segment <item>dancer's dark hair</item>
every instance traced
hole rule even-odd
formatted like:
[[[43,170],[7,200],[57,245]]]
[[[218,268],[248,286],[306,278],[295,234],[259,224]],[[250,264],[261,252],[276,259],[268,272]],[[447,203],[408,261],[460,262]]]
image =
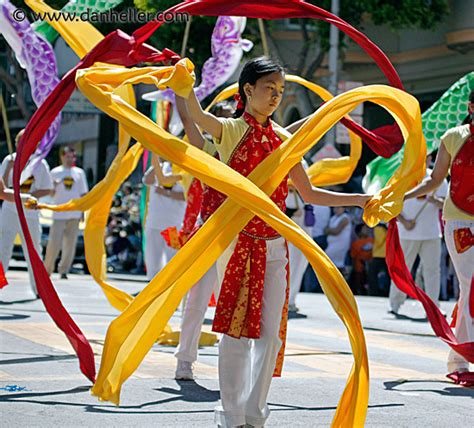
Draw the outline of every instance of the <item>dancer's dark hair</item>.
[[[267,57],[261,56],[248,61],[243,68],[239,78],[239,93],[243,104],[243,108],[237,109],[234,114],[234,118],[238,118],[243,114],[247,100],[244,89],[244,85],[248,83],[252,85],[256,84],[257,80],[265,76],[276,72],[283,73],[285,72],[284,67]]]

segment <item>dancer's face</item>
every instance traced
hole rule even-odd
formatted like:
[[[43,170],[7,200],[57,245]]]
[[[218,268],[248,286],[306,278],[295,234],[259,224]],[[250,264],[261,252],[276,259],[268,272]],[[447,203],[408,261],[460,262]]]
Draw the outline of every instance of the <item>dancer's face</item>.
[[[285,80],[284,74],[279,72],[275,72],[262,77],[256,81],[255,85],[245,84],[244,88],[247,100],[247,104],[250,109],[248,111],[252,114],[256,114],[267,117],[272,115],[281,103],[282,97],[284,92]]]

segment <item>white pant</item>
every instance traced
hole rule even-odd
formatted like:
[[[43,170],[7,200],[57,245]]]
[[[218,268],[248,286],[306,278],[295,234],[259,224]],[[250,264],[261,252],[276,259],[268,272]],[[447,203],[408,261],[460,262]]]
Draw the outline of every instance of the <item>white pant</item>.
[[[176,254],[176,250],[168,246],[165,240],[160,233],[162,230],[149,227],[145,227],[145,250],[144,255],[147,274],[147,279],[151,280],[158,272],[162,270],[172,257]]]
[[[289,255],[290,288],[289,302],[290,306],[295,304],[296,297],[301,288],[303,277],[309,262],[300,250],[290,242],[288,243]],[[311,233],[312,227],[304,226],[304,210],[301,210],[302,215],[291,217],[307,234]]]
[[[469,309],[469,300],[471,288],[471,282],[474,275],[474,246],[460,255],[456,250],[453,237],[455,229],[469,227],[474,234],[474,221],[459,221],[447,220],[445,226],[445,241],[459,281],[459,286],[460,290],[459,294],[457,320],[455,327],[456,337],[460,343],[470,342],[474,342],[474,319],[471,317]],[[451,350],[448,359],[448,371],[450,372],[462,369],[469,369],[469,362],[453,350]]]
[[[61,251],[61,258],[58,267],[58,272],[61,274],[65,274],[69,273],[75,255],[80,219],[55,219],[50,229],[44,264],[49,275],[53,274],[55,263],[60,251]]]
[[[201,328],[210,299],[213,291],[217,294],[218,286],[216,266],[214,264],[206,273],[192,288],[188,294],[181,324],[181,328],[179,344],[174,355],[177,359],[193,363],[197,358],[199,342],[201,332]]]
[[[409,240],[401,239],[400,243],[405,257],[405,261],[409,271],[411,270],[416,259],[416,256],[419,255],[423,273],[425,293],[439,306],[440,281],[441,239],[420,240]],[[397,312],[408,296],[398,289],[392,280],[390,287],[389,298],[390,309]]]
[[[23,252],[27,264],[31,287],[34,293],[37,294],[37,290],[30,260],[24,237],[21,228],[17,212],[3,207],[0,213],[0,261],[1,261],[5,271],[7,272],[12,253],[14,241],[17,234],[20,234]],[[27,217],[27,223],[33,243],[40,257],[42,256],[41,239],[41,227],[39,221],[39,213],[35,213],[35,216]]]
[[[222,427],[233,427],[246,424],[257,426],[264,424],[270,413],[266,402],[278,353],[282,343],[279,337],[279,332],[283,307],[285,302],[287,282],[286,274],[287,256],[286,244],[283,238],[266,241],[267,255],[262,309],[261,328],[261,335],[259,339],[248,339],[243,337],[236,339],[224,334],[219,346],[219,378],[221,401],[221,405],[216,408],[215,415],[215,422]],[[236,239],[217,261],[218,283],[222,283],[226,266],[236,244]]]

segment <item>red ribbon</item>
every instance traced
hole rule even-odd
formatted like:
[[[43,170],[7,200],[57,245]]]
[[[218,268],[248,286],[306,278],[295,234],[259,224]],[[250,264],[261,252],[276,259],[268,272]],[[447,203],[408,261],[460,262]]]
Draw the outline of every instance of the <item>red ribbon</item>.
[[[400,243],[397,224],[395,219],[392,219],[389,224],[387,237],[386,260],[388,269],[391,277],[398,288],[412,298],[421,302],[426,312],[428,320],[437,336],[468,361],[474,364],[474,342],[459,343],[445,318],[431,298],[420,288],[416,285],[406,265],[402,249]],[[474,293],[471,293],[471,300],[473,299]]]
[[[172,51],[165,49],[161,52],[143,43],[164,23],[163,19],[145,24],[130,36],[119,30],[110,33],[87,54],[74,68],[70,70],[33,115],[26,127],[25,132],[19,142],[14,166],[13,183],[15,194],[15,201],[39,294],[49,314],[57,325],[66,335],[78,356],[82,372],[93,382],[95,375],[94,358],[90,344],[64,308],[45,269],[41,259],[35,249],[27,225],[19,193],[19,184],[21,172],[40,141],[57,115],[62,109],[74,91],[76,71],[80,69],[90,67],[96,62],[102,62],[128,66],[133,66],[142,62],[155,63],[162,61],[175,63],[180,57]],[[162,15],[166,16],[173,12],[187,12],[192,15],[218,16],[222,15],[245,16],[255,18],[273,19],[295,17],[320,19],[336,26],[364,49],[374,60],[393,86],[403,89],[399,76],[387,57],[378,47],[359,31],[338,17],[316,6],[297,0],[275,0],[270,3],[260,1],[192,0],[175,5]],[[373,140],[372,134],[361,127],[361,134],[365,135],[365,141]],[[391,142],[384,140],[382,146],[390,146]]]
[[[130,49],[133,38],[118,30],[108,35],[97,45],[71,70],[66,74],[44,102],[33,115],[25,129],[24,133],[18,144],[13,173],[13,184],[15,195],[15,201],[20,223],[24,236],[38,292],[48,313],[56,324],[65,334],[77,354],[81,371],[90,381],[95,382],[95,366],[93,352],[89,342],[64,307],[34,246],[29,232],[20,197],[20,175],[32,153],[54,119],[70,97],[75,88],[75,74],[78,69],[92,66],[96,61],[112,63],[128,66],[134,65],[138,62],[153,62],[172,59],[174,55],[169,51],[162,53],[152,47],[145,45]]]
[[[5,273],[3,269],[2,263],[0,261],[0,289],[8,285],[8,282],[6,278]]]
[[[241,95],[239,93],[235,93],[233,97],[236,102],[237,102],[236,109],[239,110],[243,110],[245,108],[243,103]]]

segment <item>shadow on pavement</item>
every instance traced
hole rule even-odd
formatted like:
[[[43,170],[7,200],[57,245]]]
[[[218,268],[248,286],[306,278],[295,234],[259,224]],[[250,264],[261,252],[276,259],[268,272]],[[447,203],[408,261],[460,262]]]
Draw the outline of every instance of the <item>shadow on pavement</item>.
[[[309,407],[293,405],[289,405],[278,403],[269,403],[270,406],[275,406],[278,408],[272,408],[272,411],[305,410],[303,411],[325,411],[336,410],[337,408],[336,406],[326,407]],[[371,409],[378,408],[401,407],[406,406],[402,403],[390,403],[388,404],[383,404],[369,405],[368,408]]]
[[[28,299],[13,301],[0,301],[0,306],[5,305],[3,306],[10,305],[19,304],[35,302],[39,300],[40,299],[34,298],[30,299]]]
[[[10,394],[0,394],[0,402],[15,402],[16,400],[25,398],[42,397],[60,395],[73,394],[85,392],[89,390],[91,386],[80,386],[72,389],[59,391],[39,392],[18,393]],[[22,402],[31,402],[41,404],[61,404],[54,402],[45,402],[29,400],[19,400]],[[74,405],[76,404],[70,403],[66,403],[69,405]]]
[[[384,386],[386,390],[401,392],[433,392],[441,395],[450,396],[467,397],[474,398],[474,388],[468,388],[460,386],[455,386],[450,380],[442,381],[438,379],[429,380],[422,380],[413,379],[409,380],[402,380],[383,382]],[[441,389],[408,389],[398,390],[397,387],[401,385],[412,384],[414,383],[440,383],[452,385],[452,386]]]
[[[392,317],[398,320],[406,320],[414,322],[425,323],[429,322],[428,321],[427,317],[418,318],[407,316],[407,315],[391,313]]]
[[[215,402],[220,399],[220,395],[219,391],[210,390],[200,385],[194,381],[177,380],[180,390],[166,387],[155,389],[157,391],[169,394],[173,394],[179,396],[175,398],[185,401],[196,402]]]
[[[165,387],[154,389],[156,391],[175,396],[155,401],[132,406],[121,406],[117,407],[113,406],[100,407],[92,406],[87,406],[86,411],[92,413],[128,414],[181,414],[204,413],[213,413],[213,409],[193,410],[152,410],[140,412],[139,410],[148,407],[161,405],[172,402],[179,402],[206,403],[217,402],[220,397],[219,391],[210,390],[198,384],[194,381],[185,381],[177,380],[180,389]]]
[[[308,316],[302,313],[291,311],[289,311],[288,314],[288,319],[304,319],[308,318]]]
[[[45,356],[38,357],[18,358],[14,359],[2,360],[0,361],[0,365],[24,364],[31,363],[46,362],[50,361],[67,360],[76,360],[78,356],[74,355],[43,355]]]
[[[0,321],[12,321],[23,320],[31,317],[29,316],[31,315],[24,315],[9,313],[5,314],[0,315]]]

